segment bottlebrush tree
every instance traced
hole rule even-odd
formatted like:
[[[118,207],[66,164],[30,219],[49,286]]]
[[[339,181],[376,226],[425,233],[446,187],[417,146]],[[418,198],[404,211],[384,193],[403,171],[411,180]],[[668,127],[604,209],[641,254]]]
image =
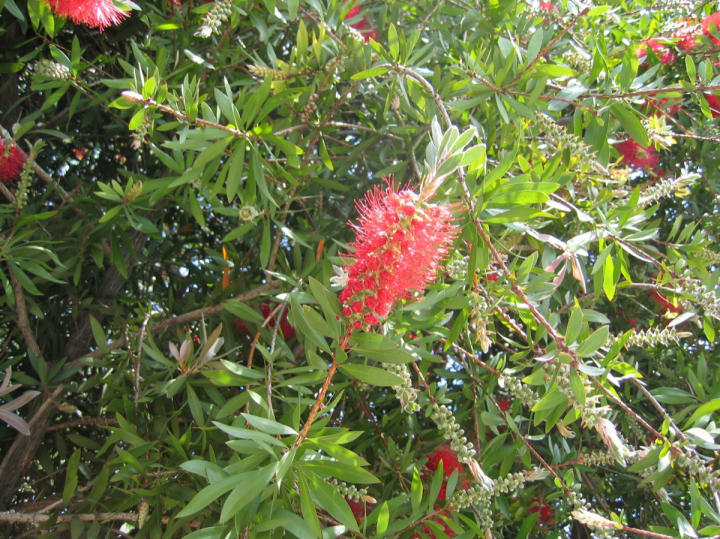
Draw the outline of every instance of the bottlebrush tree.
[[[0,530],[4,536],[141,537],[601,537],[608,536],[695,537],[720,535],[718,319],[718,247],[720,15],[709,2],[609,0],[605,3],[465,0],[431,2],[332,0],[246,1],[8,0],[1,3],[0,172]]]

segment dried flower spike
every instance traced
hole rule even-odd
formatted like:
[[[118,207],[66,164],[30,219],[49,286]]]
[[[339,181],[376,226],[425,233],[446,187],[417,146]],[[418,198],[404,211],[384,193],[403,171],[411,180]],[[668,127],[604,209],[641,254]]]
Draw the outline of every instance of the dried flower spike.
[[[350,244],[354,252],[345,256],[344,270],[347,275],[347,286],[340,294],[343,312],[349,323],[349,331],[375,325],[388,315],[399,300],[408,299],[412,292],[422,291],[432,279],[440,261],[444,258],[457,232],[457,228],[453,223],[453,209],[449,206],[428,203],[409,188],[396,191],[391,178],[384,178],[388,186],[384,189],[377,187],[356,205],[360,216],[359,225],[352,225],[356,232],[356,241]]]

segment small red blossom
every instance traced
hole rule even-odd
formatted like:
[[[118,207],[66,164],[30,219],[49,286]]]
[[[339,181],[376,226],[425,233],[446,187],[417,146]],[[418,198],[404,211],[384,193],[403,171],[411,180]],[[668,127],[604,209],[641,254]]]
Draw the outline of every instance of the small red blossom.
[[[713,118],[717,118],[720,117],[720,103],[717,96],[714,94],[706,93],[705,98],[710,109]]]
[[[649,295],[653,301],[666,310],[678,314],[680,314],[684,312],[683,308],[679,305],[677,305],[670,300],[663,294],[655,290],[652,290]]]
[[[295,329],[289,322],[287,318],[288,312],[286,308],[280,320],[280,330],[285,340],[291,340],[295,335]],[[276,307],[276,304],[267,302],[263,302],[258,305],[258,309],[264,318],[267,318]],[[250,333],[243,321],[237,320],[235,323],[236,328],[239,332],[249,338]],[[267,324],[269,328],[274,328],[276,325],[276,315],[273,315]]]
[[[349,26],[359,31],[364,36],[366,44],[371,39],[378,42],[378,37],[376,31],[370,25],[368,20],[364,15],[363,17]],[[354,19],[361,14],[359,5],[354,5],[348,12],[345,17],[345,20],[349,20]]]
[[[15,143],[8,143],[0,139],[0,182],[8,185],[14,182],[20,175],[23,169],[26,160],[26,156]]]
[[[448,447],[443,445],[436,449],[428,458],[426,466],[430,471],[435,472],[441,463],[443,464],[443,477],[449,478],[456,469],[460,474],[464,473],[464,466],[458,459],[455,453]]]
[[[129,13],[116,6],[112,0],[48,0],[50,6],[54,13],[60,16],[67,17],[76,23],[84,24],[92,28],[98,28],[101,33],[105,28],[119,24]]]
[[[668,65],[673,63],[676,59],[675,54],[668,48],[657,41],[652,39],[641,42],[639,47],[636,52],[636,56],[640,59],[646,59],[648,48],[654,52],[659,58],[663,65]]]
[[[551,12],[554,8],[554,4],[552,2],[548,2],[540,1],[539,6],[540,10],[547,12]]]
[[[363,521],[366,516],[367,512],[367,507],[365,503],[361,501],[348,497],[345,498],[345,499],[351,510],[354,516],[357,523],[359,524]]]
[[[496,272],[492,272],[487,275],[487,280],[494,282],[498,281],[499,277],[498,273]]]
[[[510,400],[506,397],[498,397],[496,401],[498,405],[498,406],[502,411],[506,411],[510,409],[511,405],[511,404]]]
[[[356,233],[356,240],[350,244],[353,252],[344,256],[344,268],[348,278],[346,288],[338,295],[351,329],[359,329],[377,324],[388,315],[398,301],[410,298],[412,293],[424,290],[435,274],[440,261],[445,257],[458,229],[453,223],[453,209],[445,205],[431,204],[409,189],[396,190],[390,178],[385,178],[387,189],[377,187],[356,204],[360,219],[358,225],[351,225]]]
[[[622,157],[624,162],[631,167],[644,170],[655,175],[660,175],[659,162],[659,156],[652,146],[643,147],[633,139],[629,138],[615,145],[615,147]]]
[[[650,115],[655,116],[659,116],[662,114],[674,115],[682,109],[682,103],[670,98],[662,98],[659,100],[652,98],[645,100],[645,108]]]
[[[530,513],[538,513],[539,515],[538,521],[539,521],[541,525],[551,525],[554,523],[552,510],[548,504],[541,498],[536,497],[531,500],[530,509]]]
[[[699,34],[697,27],[697,25],[689,25],[677,30],[671,36],[676,39],[676,46],[680,51],[687,52],[692,50],[697,45],[697,41]]]
[[[720,35],[720,12],[716,12],[702,19],[701,24],[702,32],[711,40],[714,45],[720,45],[720,39],[715,35]]]

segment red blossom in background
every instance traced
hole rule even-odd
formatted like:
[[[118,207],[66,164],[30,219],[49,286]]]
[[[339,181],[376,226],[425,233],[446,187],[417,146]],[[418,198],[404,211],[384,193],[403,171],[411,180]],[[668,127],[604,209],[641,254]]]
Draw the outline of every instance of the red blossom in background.
[[[678,314],[685,312],[681,306],[675,304],[671,301],[663,294],[655,290],[652,290],[649,295],[655,302],[666,310]]]
[[[697,30],[697,25],[690,25],[675,31],[672,35],[673,38],[677,39],[676,45],[679,50],[687,52],[693,49],[697,44],[697,40],[699,33]]]
[[[543,11],[547,12],[551,12],[554,8],[554,4],[551,2],[542,2],[542,0],[539,4],[539,8]]]
[[[648,48],[652,50],[659,58],[663,65],[668,65],[673,63],[676,59],[675,54],[668,48],[657,41],[652,39],[641,42],[636,52],[636,56],[639,58],[646,59]]]
[[[67,17],[76,23],[84,24],[92,28],[98,28],[101,33],[105,28],[119,24],[129,13],[121,9],[114,4],[112,0],[48,0],[50,6],[54,13],[60,16]]]
[[[542,525],[551,525],[554,523],[552,510],[546,502],[542,498],[536,497],[531,500],[530,509],[530,513],[539,513],[538,521]]]
[[[720,45],[720,39],[712,33],[720,35],[720,12],[716,12],[704,18],[701,22],[702,32],[711,40],[713,44]]]
[[[621,154],[623,161],[629,166],[634,168],[641,169],[656,175],[660,175],[659,162],[659,156],[652,146],[643,147],[633,139],[629,138],[615,145],[616,150]]]
[[[367,512],[367,507],[365,503],[350,497],[346,497],[345,499],[353,514],[357,523],[360,524],[366,516]]]
[[[453,211],[450,206],[431,204],[425,201],[409,188],[396,191],[391,178],[385,178],[387,189],[377,187],[356,204],[360,218],[359,225],[352,225],[356,233],[356,240],[350,244],[354,252],[344,256],[344,268],[348,278],[346,287],[338,296],[343,306],[342,310],[349,323],[349,332],[378,324],[382,318],[386,318],[398,301],[410,298],[411,293],[423,290],[431,281],[441,260],[445,257],[458,229],[453,223]]]
[[[502,411],[506,411],[510,409],[511,405],[511,404],[510,400],[506,397],[498,397],[496,403],[497,401],[498,406]]]
[[[12,183],[19,177],[25,163],[26,157],[22,151],[13,143],[7,143],[0,140],[0,182],[8,185]]]
[[[458,472],[458,483],[463,489],[468,489],[468,482],[463,479],[466,471],[465,467],[458,459],[455,453],[447,446],[442,445],[429,455],[428,460],[425,466],[431,472],[436,472],[441,462],[443,467],[443,474],[444,480],[438,493],[437,500],[442,501],[446,501],[446,494],[447,480],[453,473],[456,469]],[[424,476],[425,480],[429,476]]]
[[[378,37],[375,29],[371,28],[367,18],[364,16],[359,20],[349,26],[359,31],[364,36],[366,44],[372,38],[373,40],[378,41]],[[345,20],[354,19],[360,15],[360,5],[355,5],[350,9],[345,17]]]
[[[289,322],[287,317],[288,313],[288,309],[285,309],[280,320],[280,330],[285,340],[291,340],[295,335],[295,329]],[[258,305],[258,309],[264,318],[267,319],[271,312],[276,308],[277,304],[267,302],[263,302]],[[251,336],[246,326],[243,321],[237,320],[235,323],[236,328],[243,334],[247,336]],[[276,318],[277,315],[273,315],[267,325],[269,328],[273,328],[277,325]]]
[[[658,116],[664,113],[671,115],[674,115],[682,109],[682,103],[670,98],[662,98],[659,100],[652,98],[646,100],[644,105],[649,115]]]
[[[704,95],[710,110],[713,118],[717,118],[720,117],[720,103],[717,96],[713,94],[708,93]]]

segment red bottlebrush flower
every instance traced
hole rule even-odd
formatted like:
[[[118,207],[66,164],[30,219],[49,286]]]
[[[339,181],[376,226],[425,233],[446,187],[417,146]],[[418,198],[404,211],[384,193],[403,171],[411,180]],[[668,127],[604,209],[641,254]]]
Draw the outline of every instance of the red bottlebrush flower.
[[[26,155],[13,143],[8,143],[0,139],[0,182],[8,185],[14,182],[20,175],[23,169],[26,159]]]
[[[371,39],[378,41],[378,37],[375,29],[371,28],[367,18],[364,15],[363,17],[349,26],[359,31],[365,39],[366,44]],[[345,17],[345,20],[353,19],[357,17],[361,14],[359,5],[354,5],[348,12]]]
[[[105,28],[119,24],[129,13],[121,9],[114,4],[112,0],[48,0],[50,6],[55,14],[69,18],[76,23],[84,24],[92,28],[98,28],[101,33]]]
[[[551,12],[554,8],[554,4],[552,2],[548,2],[540,1],[539,6],[540,10],[547,12]]]
[[[634,140],[629,138],[615,145],[615,147],[622,157],[624,162],[631,167],[644,170],[652,173],[658,175],[660,174],[659,163],[659,156],[652,146],[644,147]]]
[[[701,24],[702,32],[711,40],[713,44],[720,45],[720,39],[712,34],[720,35],[720,12],[716,12],[702,19]]]
[[[652,50],[659,58],[663,65],[668,65],[673,63],[676,59],[675,54],[665,46],[655,40],[651,39],[640,43],[640,48],[637,49],[636,54],[637,58],[646,58],[648,48]]]
[[[280,330],[285,340],[291,340],[295,335],[295,329],[289,322],[287,318],[288,312],[286,308],[280,320]],[[267,318],[277,305],[275,304],[264,302],[257,305],[264,318]],[[268,326],[272,328],[276,327],[276,316],[274,315],[268,323]]]
[[[646,99],[644,106],[649,115],[658,116],[664,113],[670,115],[674,115],[682,109],[682,103],[670,98],[661,98],[660,100],[654,99]]]
[[[684,312],[683,308],[679,305],[675,304],[671,301],[663,294],[655,290],[652,290],[649,295],[653,301],[666,310],[678,314],[680,314]]]
[[[705,94],[705,98],[707,102],[711,112],[713,118],[717,118],[720,117],[720,103],[717,96],[713,94]]]
[[[390,178],[385,178],[387,185],[385,189],[377,187],[356,204],[360,217],[359,224],[352,225],[356,233],[356,240],[350,244],[353,250],[352,254],[345,255],[344,266],[349,280],[346,288],[341,292],[339,297],[342,303],[351,310],[351,316],[347,316],[351,328],[358,329],[386,317],[399,300],[409,299],[412,292],[422,291],[432,279],[440,262],[445,256],[457,232],[457,228],[453,223],[453,210],[450,206],[431,204],[409,189],[396,190]]]
[[[499,277],[498,273],[496,272],[492,272],[487,275],[487,280],[495,282],[498,281]]]
[[[536,497],[531,500],[530,509],[530,513],[539,513],[539,517],[538,520],[541,525],[552,525],[554,522],[552,517],[553,513],[552,510],[546,502],[542,498]]]
[[[511,403],[509,399],[505,397],[498,397],[496,401],[498,405],[498,406],[502,411],[506,411],[510,409],[511,405]]]
[[[439,446],[429,457],[426,466],[430,471],[435,472],[442,461],[443,467],[443,476],[446,478],[450,477],[455,470],[460,474],[464,473],[464,466],[458,459],[455,453],[451,449],[446,446]]]
[[[697,39],[699,35],[696,24],[691,26],[688,26],[675,31],[672,35],[673,38],[677,39],[676,46],[681,51],[687,52],[693,49],[697,44]]]
[[[345,498],[345,499],[351,510],[354,516],[357,523],[359,524],[363,521],[366,516],[367,510],[366,504],[361,501],[348,497]]]

